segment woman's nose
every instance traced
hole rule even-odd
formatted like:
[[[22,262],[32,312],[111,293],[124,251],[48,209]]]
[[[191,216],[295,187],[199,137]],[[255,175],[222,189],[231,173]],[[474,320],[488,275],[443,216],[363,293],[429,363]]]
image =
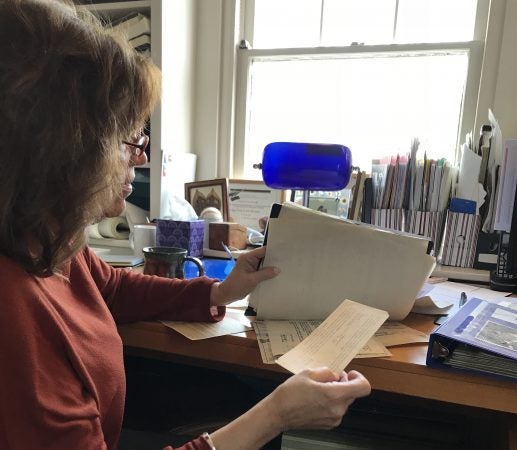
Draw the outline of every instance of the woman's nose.
[[[131,153],[130,160],[130,165],[133,166],[139,166],[143,165],[147,163],[147,155],[144,151],[139,155],[137,155],[133,153]]]

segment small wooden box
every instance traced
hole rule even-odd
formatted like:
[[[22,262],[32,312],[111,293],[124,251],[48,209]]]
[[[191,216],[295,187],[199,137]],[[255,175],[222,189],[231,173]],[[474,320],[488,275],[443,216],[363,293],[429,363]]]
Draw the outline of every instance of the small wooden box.
[[[246,240],[246,227],[237,223],[225,222],[214,222],[209,224],[209,248],[216,250],[224,250],[223,243],[231,249],[244,249],[247,247]]]

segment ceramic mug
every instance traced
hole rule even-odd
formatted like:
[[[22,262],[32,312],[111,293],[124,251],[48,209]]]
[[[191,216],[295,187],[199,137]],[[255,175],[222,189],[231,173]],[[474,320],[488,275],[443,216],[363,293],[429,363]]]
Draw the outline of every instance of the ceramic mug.
[[[197,266],[198,272],[198,276],[203,276],[205,273],[202,263],[198,258],[187,255],[187,249],[172,247],[143,247],[144,261],[144,274],[155,275],[171,278],[185,278],[184,265],[187,261],[191,261]]]

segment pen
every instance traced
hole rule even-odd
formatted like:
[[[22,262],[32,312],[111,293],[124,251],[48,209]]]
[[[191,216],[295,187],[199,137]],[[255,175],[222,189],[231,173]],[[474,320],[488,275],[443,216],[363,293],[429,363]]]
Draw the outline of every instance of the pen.
[[[465,304],[467,300],[467,296],[465,292],[461,292],[460,298],[459,307],[461,307]]]

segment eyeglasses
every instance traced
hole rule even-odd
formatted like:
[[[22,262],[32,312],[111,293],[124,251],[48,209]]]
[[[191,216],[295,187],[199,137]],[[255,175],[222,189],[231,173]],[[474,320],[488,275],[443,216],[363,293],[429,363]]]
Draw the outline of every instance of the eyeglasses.
[[[143,154],[143,153],[146,149],[149,143],[149,136],[148,136],[142,132],[140,136],[136,142],[122,141],[122,143],[130,147],[133,154],[134,155],[138,157]]]

